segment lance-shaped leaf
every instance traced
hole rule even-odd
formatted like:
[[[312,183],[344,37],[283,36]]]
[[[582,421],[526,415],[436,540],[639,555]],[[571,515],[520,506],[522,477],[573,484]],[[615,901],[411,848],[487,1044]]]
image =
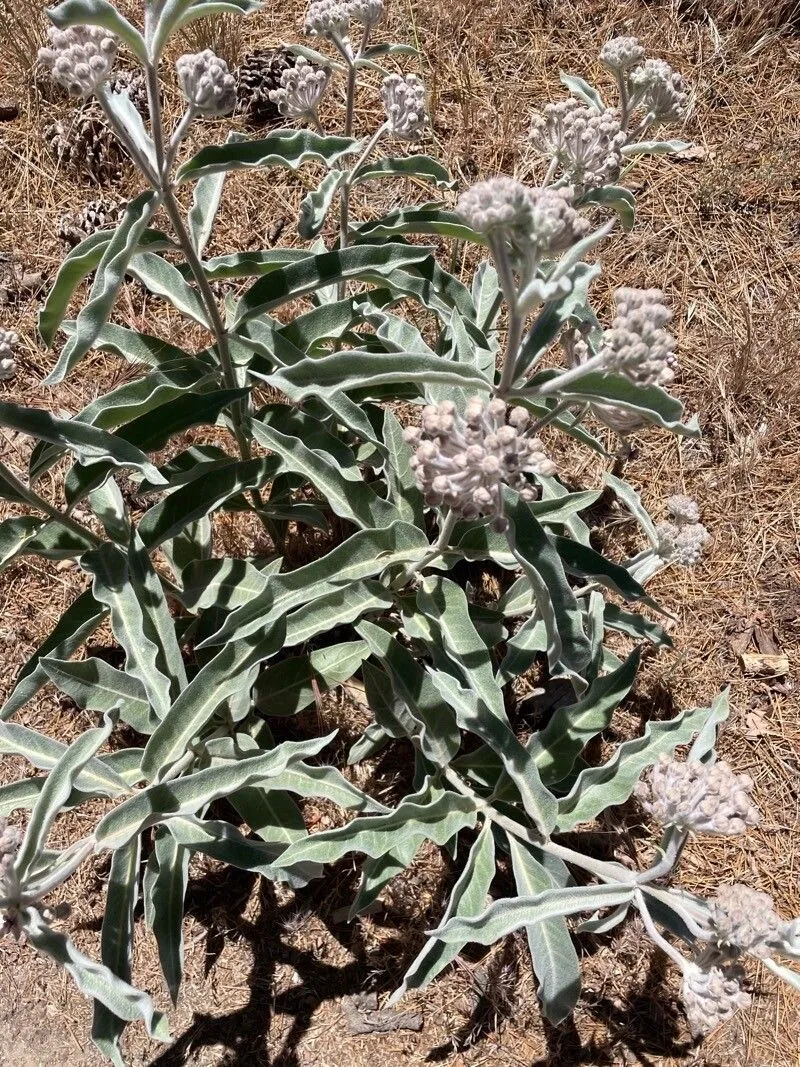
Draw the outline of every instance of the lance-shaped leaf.
[[[555,797],[544,786],[532,756],[516,737],[505,718],[501,719],[492,714],[476,692],[465,689],[449,672],[429,670],[431,680],[441,697],[454,712],[459,726],[473,733],[501,757],[504,769],[516,786],[526,812],[540,831],[549,832],[555,823],[557,804]]]
[[[161,966],[172,1000],[176,1003],[183,975],[184,944],[183,937],[184,900],[188,883],[189,850],[177,842],[166,825],[157,827],[154,836],[154,847],[149,857],[143,881],[145,920],[155,936]]]
[[[360,531],[316,561],[288,573],[269,576],[263,592],[232,613],[217,633],[204,644],[221,644],[243,638],[266,629],[289,612],[341,586],[380,574],[390,566],[406,564],[421,557],[429,548],[429,543],[421,530],[409,524],[398,522],[390,528]]]
[[[158,194],[146,191],[128,205],[122,221],[108,243],[99,264],[89,299],[77,317],[74,334],[70,337],[63,349],[55,366],[46,379],[47,384],[57,384],[92,347],[110,314],[130,261],[136,250],[151,218],[159,203]]]
[[[665,141],[641,141],[626,145],[622,149],[622,155],[628,158],[650,155],[667,155],[681,152],[691,147],[690,143],[675,139]]]
[[[565,675],[583,689],[582,674],[591,657],[591,648],[583,628],[583,615],[566,578],[562,562],[543,529],[527,505],[520,499],[513,500],[511,493],[506,493],[506,508],[520,562],[536,596],[538,610],[546,625],[548,636],[548,657],[554,676]]]
[[[315,689],[321,693],[348,680],[358,669],[369,653],[368,645],[362,641],[342,643],[321,649],[304,656],[293,657],[266,669],[261,675],[255,687],[253,697],[255,706],[268,716],[284,716],[297,714],[315,701]]]
[[[642,615],[622,609],[617,605],[606,603],[604,610],[604,621],[607,628],[619,631],[638,640],[647,640],[657,646],[672,647],[673,643],[668,633],[660,626],[652,622]]]
[[[52,958],[70,974],[81,993],[101,1003],[116,1016],[127,1021],[143,1020],[150,1036],[162,1041],[169,1041],[169,1032],[166,1018],[155,1009],[149,996],[120,979],[108,968],[92,960],[80,952],[70,940],[50,927],[34,907],[25,910],[24,925],[27,938],[36,949]]]
[[[86,710],[104,713],[115,709],[119,710],[120,718],[140,733],[151,733],[159,720],[152,713],[144,686],[138,679],[123,671],[116,669],[103,660],[93,657],[82,660],[61,660],[54,657],[46,657],[41,660],[41,664],[51,681],[74,701],[77,706]]]
[[[23,757],[38,769],[53,770],[69,749],[67,745],[22,725],[2,722],[0,726],[0,755],[14,755]],[[106,765],[99,759],[91,758],[75,777],[74,786],[82,791],[112,796],[128,792],[128,783],[113,768]]]
[[[60,659],[70,657],[101,623],[107,612],[106,608],[97,602],[91,592],[87,590],[79,596],[61,616],[55,628],[26,663],[18,675],[14,688],[0,711],[0,719],[8,720],[48,681],[48,675],[41,663],[42,659],[47,656]]]
[[[584,79],[577,76],[562,72],[560,76],[561,83],[574,95],[578,97],[581,101],[590,107],[601,111],[605,111],[605,105],[599,92]]]
[[[708,716],[702,728],[695,739],[687,756],[687,762],[713,762],[718,726],[727,720],[730,714],[730,688],[726,688],[714,701],[709,710]]]
[[[559,801],[559,810],[556,830],[567,831],[582,822],[592,819],[606,808],[624,803],[632,794],[642,772],[657,762],[661,754],[672,754],[677,746],[689,743],[695,734],[701,732],[711,719],[716,719],[719,707],[694,709],[683,712],[674,719],[661,722],[648,722],[643,736],[620,744],[612,759],[600,766],[587,768],[581,772],[569,794]]]
[[[244,15],[258,11],[263,7],[261,0],[161,0],[155,7],[158,12],[157,19],[152,29],[151,52],[156,61],[160,58],[168,40],[176,32],[196,19],[222,14],[226,15],[233,14]]]
[[[322,230],[337,193],[345,176],[344,172],[334,169],[327,173],[317,188],[308,193],[301,203],[298,230],[299,235],[304,239],[309,240],[317,236]]]
[[[388,407],[383,412],[382,438],[386,451],[386,460],[384,468],[384,475],[390,488],[390,496],[394,501],[403,520],[423,528],[424,501],[409,463],[415,451],[404,439],[402,426]]]
[[[494,840],[491,823],[487,820],[471,849],[464,869],[452,891],[443,919],[445,923],[455,916],[466,917],[477,915],[485,908],[487,894],[496,871]],[[408,969],[401,985],[391,997],[388,1006],[395,1005],[408,990],[424,988],[455,958],[465,945],[455,942],[447,944],[437,939],[430,939]]]
[[[138,896],[138,881],[141,856],[141,839],[137,837],[112,855],[101,934],[101,958],[103,965],[124,982],[130,983],[132,968],[132,950],[134,934],[134,913]],[[92,1028],[92,1041],[113,1063],[124,1066],[120,1044],[120,1038],[126,1022],[100,1001],[95,1001]]]
[[[420,155],[384,158],[367,163],[358,170],[354,178],[354,185],[384,177],[399,178],[406,177],[421,178],[431,182],[442,188],[452,189],[455,185],[449,172],[439,161],[429,156]]]
[[[619,217],[623,229],[627,231],[632,230],[635,223],[636,202],[633,194],[627,189],[617,186],[602,186],[586,191],[576,202],[576,206],[597,205],[608,207],[615,211]]]
[[[131,468],[137,471],[157,485],[167,484],[156,468],[142,451],[128,442],[95,427],[72,419],[58,419],[43,409],[24,407],[9,403],[0,403],[0,426],[5,426],[72,452],[82,464],[101,459],[114,467]]]
[[[15,872],[23,884],[41,852],[46,846],[47,837],[52,824],[70,795],[77,779],[83,769],[94,757],[111,733],[114,724],[111,718],[105,717],[103,725],[86,732],[68,747],[50,772],[34,807],[27,825],[24,839],[14,863]]]
[[[282,788],[281,773],[301,760],[318,754],[335,737],[333,733],[321,738],[300,742],[285,742],[272,751],[198,771],[170,782],[155,784],[141,791],[102,818],[95,831],[97,851],[117,848],[148,827],[158,824],[171,816],[195,814],[213,801],[245,787],[276,779],[276,788]]]
[[[658,547],[659,539],[655,526],[640,497],[628,483],[610,474],[605,474],[604,479],[605,483],[612,489],[615,494],[636,519],[639,523],[653,547]]]
[[[0,521],[0,571],[20,555],[25,553],[26,549],[37,537],[41,529],[47,525],[47,520],[32,516],[21,516]],[[2,488],[2,476],[0,472],[0,491]]]
[[[539,984],[538,993],[544,1015],[553,1025],[558,1025],[572,1013],[579,997],[581,985],[579,960],[563,917],[555,917],[527,925],[526,932],[534,969]],[[529,898],[558,886],[548,871],[524,845],[511,834],[507,838],[512,860],[513,873],[519,896]]]
[[[307,130],[288,130],[279,130],[262,140],[248,140],[204,148],[178,170],[177,179],[179,183],[192,180],[213,173],[235,170],[278,166],[296,170],[305,162],[321,162],[328,168],[334,168],[342,160],[356,151],[360,142],[355,139],[321,135]]]
[[[499,900],[475,917],[454,917],[429,934],[447,943],[489,945],[518,929],[546,921],[551,918],[573,914],[583,911],[595,911],[600,908],[615,907],[632,899],[634,890],[631,886],[594,885],[586,887],[574,886],[546,890],[533,896]]]
[[[225,171],[199,179],[196,183],[193,195],[193,202],[188,218],[188,225],[190,240],[198,256],[202,257],[211,234],[221,200],[226,175]],[[241,134],[233,131],[228,134],[227,143],[235,143],[245,140]]]
[[[142,283],[148,291],[165,299],[181,312],[207,329],[211,329],[206,307],[197,291],[186,281],[178,269],[162,257],[151,252],[140,252],[131,258],[128,268],[129,272]]]
[[[398,875],[407,869],[413,861],[419,846],[417,838],[409,841],[398,841],[393,850],[375,858],[367,858],[364,862],[358,892],[351,905],[348,915],[349,922],[365,911],[376,901],[385,887]]]
[[[442,846],[462,829],[474,827],[477,817],[477,810],[474,802],[469,798],[450,792],[439,791],[428,803],[401,802],[395,810],[385,815],[358,817],[346,825],[329,831],[324,831],[291,845],[281,857],[281,865],[288,869],[298,863],[313,862],[327,864],[336,862],[349,853],[356,852],[375,858],[392,850],[401,832],[405,841],[418,838],[420,844],[426,839]]]
[[[485,245],[486,241],[485,237],[465,224],[459,215],[435,203],[420,207],[399,209],[373,221],[363,223],[356,227],[360,240],[390,239],[405,234],[419,234],[438,235]]]
[[[194,613],[213,607],[218,607],[229,611],[246,603],[264,590],[269,574],[279,571],[282,563],[280,559],[262,569],[244,560],[231,558],[218,558],[207,560],[195,560],[181,572],[182,590],[180,596],[181,602]]]

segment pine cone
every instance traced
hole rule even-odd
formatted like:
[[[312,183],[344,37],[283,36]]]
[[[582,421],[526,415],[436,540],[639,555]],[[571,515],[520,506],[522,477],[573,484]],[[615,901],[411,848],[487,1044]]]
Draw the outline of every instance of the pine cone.
[[[60,216],[57,233],[59,238],[69,247],[75,247],[87,237],[103,229],[116,226],[124,212],[124,206],[114,201],[100,199],[91,201],[78,213],[66,213]]]
[[[113,184],[120,180],[123,168],[129,158],[106,121],[102,111],[96,103],[89,101],[72,113],[72,117],[65,123],[59,121],[46,128],[44,135],[46,142],[57,158],[59,165],[72,174],[80,176],[85,175],[99,185]]]
[[[280,88],[281,73],[295,65],[296,57],[286,49],[267,50],[259,49],[245,55],[242,63],[236,71],[237,91],[237,112],[242,114],[246,123],[259,126],[282,121],[277,105],[270,100],[269,92]]]
[[[115,93],[124,92],[129,96],[136,109],[145,120],[149,119],[149,105],[145,78],[142,73],[130,70],[121,70],[115,72],[107,84],[108,90]]]

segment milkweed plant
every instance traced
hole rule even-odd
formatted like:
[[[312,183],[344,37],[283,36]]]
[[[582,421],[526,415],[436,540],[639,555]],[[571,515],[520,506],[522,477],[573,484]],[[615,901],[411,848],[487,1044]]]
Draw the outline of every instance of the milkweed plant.
[[[655,525],[628,483],[609,473],[599,488],[576,491],[558,461],[560,435],[613,460],[592,428],[608,426],[622,439],[646,424],[677,435],[697,432],[669,391],[677,367],[670,311],[659,289],[618,288],[613,310],[597,314],[589,295],[606,243],[634,224],[635,200],[622,181],[640,157],[683,149],[661,133],[685,115],[689,97],[681,77],[628,36],[609,41],[601,51],[611,97],[576,76],[561,76],[570,96],[533,116],[530,143],[541,185],[499,175],[457,191],[444,165],[419,149],[431,129],[422,80],[387,68],[415,49],[380,41],[384,0],[314,0],[303,25],[312,48],[299,45],[271,98],[290,125],[255,141],[236,134],[189,157],[184,141],[195,120],[232,113],[237,86],[225,63],[209,51],[180,57],[171,73],[163,55],[172,37],[194,19],[221,12],[249,14],[256,0],[149,0],[139,30],[104,0],[68,0],[48,12],[53,25],[39,61],[74,95],[95,97],[143,181],[116,228],[91,234],[67,255],[38,319],[44,343],[66,338],[46,383],[59,384],[93,349],[111,353],[141,372],[68,418],[2,401],[0,424],[35,439],[25,480],[0,462],[0,493],[21,512],[0,524],[1,565],[27,555],[74,562],[91,581],[22,669],[1,712],[0,752],[25,758],[40,772],[0,787],[0,885],[1,930],[60,962],[94,1005],[92,1040],[117,1065],[125,1024],[140,1019],[152,1037],[169,1040],[166,1018],[131,981],[135,908],[140,894],[172,1000],[179,995],[183,966],[182,909],[195,853],[301,888],[351,852],[364,857],[351,919],[366,910],[427,841],[450,851],[461,870],[443,914],[390,1000],[427,985],[469,943],[487,944],[524,929],[545,1017],[558,1024],[573,1011],[581,989],[576,934],[606,934],[633,913],[682,974],[681,994],[692,1034],[704,1036],[749,1001],[744,964],[752,956],[797,988],[800,977],[775,957],[800,958],[800,922],[781,919],[767,894],[724,883],[709,900],[679,888],[675,868],[690,836],[741,834],[759,821],[750,779],[715,757],[716,730],[728,715],[727,698],[651,723],[597,763],[586,751],[631,690],[644,647],[671,644],[644,584],[665,565],[694,566],[709,538],[693,500],[670,497],[667,521]],[[298,208],[303,248],[205,254],[229,171],[307,166],[323,174]],[[351,768],[393,746],[410,761],[406,786],[379,800],[355,784],[369,777],[324,762],[334,734],[286,740],[285,720],[357,675],[370,722],[348,752]],[[64,916],[47,898],[82,865],[103,852],[111,854],[99,962],[86,957],[57,926]],[[207,332],[208,346],[194,352],[108,320],[128,276]],[[592,820],[635,796],[662,833],[644,870],[597,856]],[[48,682],[98,721],[69,746],[13,720]],[[594,550],[583,513],[604,495],[641,526],[643,550],[619,563]],[[431,186],[433,199],[359,222],[352,193],[409,177]],[[219,515],[252,517],[263,525],[264,554],[235,558],[214,554]],[[58,851],[47,840],[58,814],[98,798],[105,802],[92,834]],[[107,87],[121,52],[142,69],[149,97],[149,125],[127,95]],[[297,798],[324,798],[343,809],[336,828],[308,834]],[[356,90],[375,91],[386,117],[369,136],[354,136]],[[534,730],[519,710],[519,693],[569,688]],[[124,652],[123,667],[76,652],[104,624]],[[171,130],[162,109],[161,76],[177,79],[185,113]],[[325,130],[326,99],[339,92],[344,100],[344,131]],[[46,472],[57,469],[63,505],[36,489]],[[313,549],[311,561],[294,566],[291,545],[304,536]],[[84,279],[89,295],[74,321],[66,315]],[[16,337],[3,331],[0,342],[5,374]],[[487,594],[485,574],[499,575],[500,596]]]

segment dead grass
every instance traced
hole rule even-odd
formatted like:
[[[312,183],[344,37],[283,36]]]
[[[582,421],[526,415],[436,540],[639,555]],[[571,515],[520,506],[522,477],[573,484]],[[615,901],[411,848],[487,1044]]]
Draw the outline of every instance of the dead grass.
[[[677,390],[704,427],[702,441],[675,442],[656,432],[642,433],[626,473],[656,513],[666,495],[680,490],[698,498],[715,543],[699,569],[660,575],[653,592],[680,616],[674,653],[650,659],[617,728],[630,733],[673,708],[700,704],[729,684],[734,713],[722,736],[722,753],[754,777],[764,824],[745,839],[705,841],[686,850],[682,882],[700,892],[734,878],[773,894],[786,915],[798,915],[798,774],[800,770],[800,707],[795,693],[800,651],[800,373],[796,367],[800,344],[800,42],[789,33],[793,5],[706,0],[693,6],[661,0],[394,0],[391,30],[418,43],[434,101],[434,137],[455,174],[465,181],[504,170],[534,181],[538,172],[524,145],[531,110],[559,94],[559,69],[603,77],[594,57],[603,41],[614,32],[633,33],[688,76],[696,98],[685,136],[698,147],[692,159],[653,161],[635,173],[640,216],[634,233],[609,243],[597,294],[604,301],[618,284],[662,286],[675,304],[683,371]],[[556,1029],[542,1025],[524,945],[514,939],[479,956],[467,952],[433,988],[409,1000],[425,1017],[424,1031],[367,1037],[349,1036],[337,1001],[343,994],[393,988],[435,918],[454,872],[436,850],[426,850],[387,896],[385,909],[349,925],[339,920],[357,881],[350,863],[296,896],[211,864],[194,867],[186,925],[187,981],[173,1024],[178,1043],[168,1051],[149,1047],[133,1027],[128,1045],[134,1064],[365,1067],[387,1063],[559,1067],[629,1064],[743,1067],[796,1067],[800,1053],[798,999],[766,974],[756,975],[756,1003],[696,1050],[676,1005],[676,980],[633,924],[608,939],[583,940],[585,991],[574,1021]],[[1,40],[0,95],[20,102],[21,118],[0,128],[0,251],[51,278],[62,255],[55,234],[59,213],[81,206],[97,192],[59,174],[39,139],[42,127],[68,105],[44,100],[16,74]],[[0,990],[5,1008],[0,1064],[100,1063],[86,1043],[88,1009],[67,978],[31,953],[3,942]],[[27,559],[0,577],[0,688],[10,686],[14,673],[86,582],[80,573]],[[293,223],[309,175],[234,176],[212,252],[298,243]],[[41,347],[35,335],[36,299],[24,296],[0,311],[0,322],[22,334],[22,374],[0,389],[5,399],[75,411],[127,373],[115,360],[98,353],[53,394],[40,385],[55,356]],[[74,912],[69,927],[84,950],[97,952],[103,868],[88,866],[63,891]],[[791,659],[790,679],[743,678],[735,649],[754,620]],[[128,286],[116,314],[119,322],[186,342],[183,323],[169,309]],[[242,49],[295,39],[303,0],[290,0],[247,22]],[[20,715],[21,721],[67,741],[87,725],[46,692]],[[139,929],[136,978],[166,1005],[152,943]],[[402,751],[365,769],[381,796],[395,788],[405,757]],[[597,483],[597,461],[564,447],[562,460],[576,482]],[[2,441],[3,459],[22,469],[29,445],[20,439]],[[634,824],[622,840],[623,856],[635,855],[646,838]],[[222,125],[206,123],[193,134],[195,145],[220,138]],[[611,816],[598,829],[598,849],[609,849],[617,829]],[[360,713],[345,702],[324,712],[341,725]],[[323,806],[308,807],[309,822],[321,828],[332,814]],[[224,527],[219,534],[233,552],[243,531]],[[64,834],[80,832],[83,815],[64,819]],[[118,194],[131,195],[137,182],[128,174]],[[6,760],[0,775],[11,780],[19,767]],[[365,97],[365,117],[378,113]]]

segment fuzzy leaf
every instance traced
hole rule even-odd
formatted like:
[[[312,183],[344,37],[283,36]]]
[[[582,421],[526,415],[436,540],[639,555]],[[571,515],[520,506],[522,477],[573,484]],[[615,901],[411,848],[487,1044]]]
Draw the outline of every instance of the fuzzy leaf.
[[[145,920],[155,936],[161,966],[172,1000],[176,1004],[183,975],[183,958],[184,954],[183,931],[184,900],[188,883],[189,850],[180,845],[171,834],[168,825],[157,827],[154,836],[154,847],[149,857],[143,881]]]
[[[254,705],[267,716],[285,716],[297,714],[315,701],[315,687],[321,693],[346,681],[353,676],[369,653],[368,645],[363,641],[341,643],[321,649],[304,656],[293,657],[266,669],[261,675],[255,687],[253,697]]]
[[[345,176],[343,171],[333,169],[327,173],[317,188],[308,193],[301,203],[298,230],[300,237],[309,240],[317,236],[322,230],[337,193]]]
[[[62,660],[52,657],[45,657],[39,662],[52,682],[82,709],[104,713],[118,708],[121,718],[141,734],[151,733],[159,721],[151,711],[144,687],[138,679],[123,671],[115,669],[103,660],[93,657],[83,660]]]
[[[204,148],[178,170],[176,181],[180,183],[196,179],[207,174],[243,169],[261,168],[275,166],[297,170],[305,161],[321,162],[328,168],[334,168],[338,162],[356,151],[360,142],[349,138],[326,136],[304,130],[288,130],[279,130],[260,140],[248,140]]]

